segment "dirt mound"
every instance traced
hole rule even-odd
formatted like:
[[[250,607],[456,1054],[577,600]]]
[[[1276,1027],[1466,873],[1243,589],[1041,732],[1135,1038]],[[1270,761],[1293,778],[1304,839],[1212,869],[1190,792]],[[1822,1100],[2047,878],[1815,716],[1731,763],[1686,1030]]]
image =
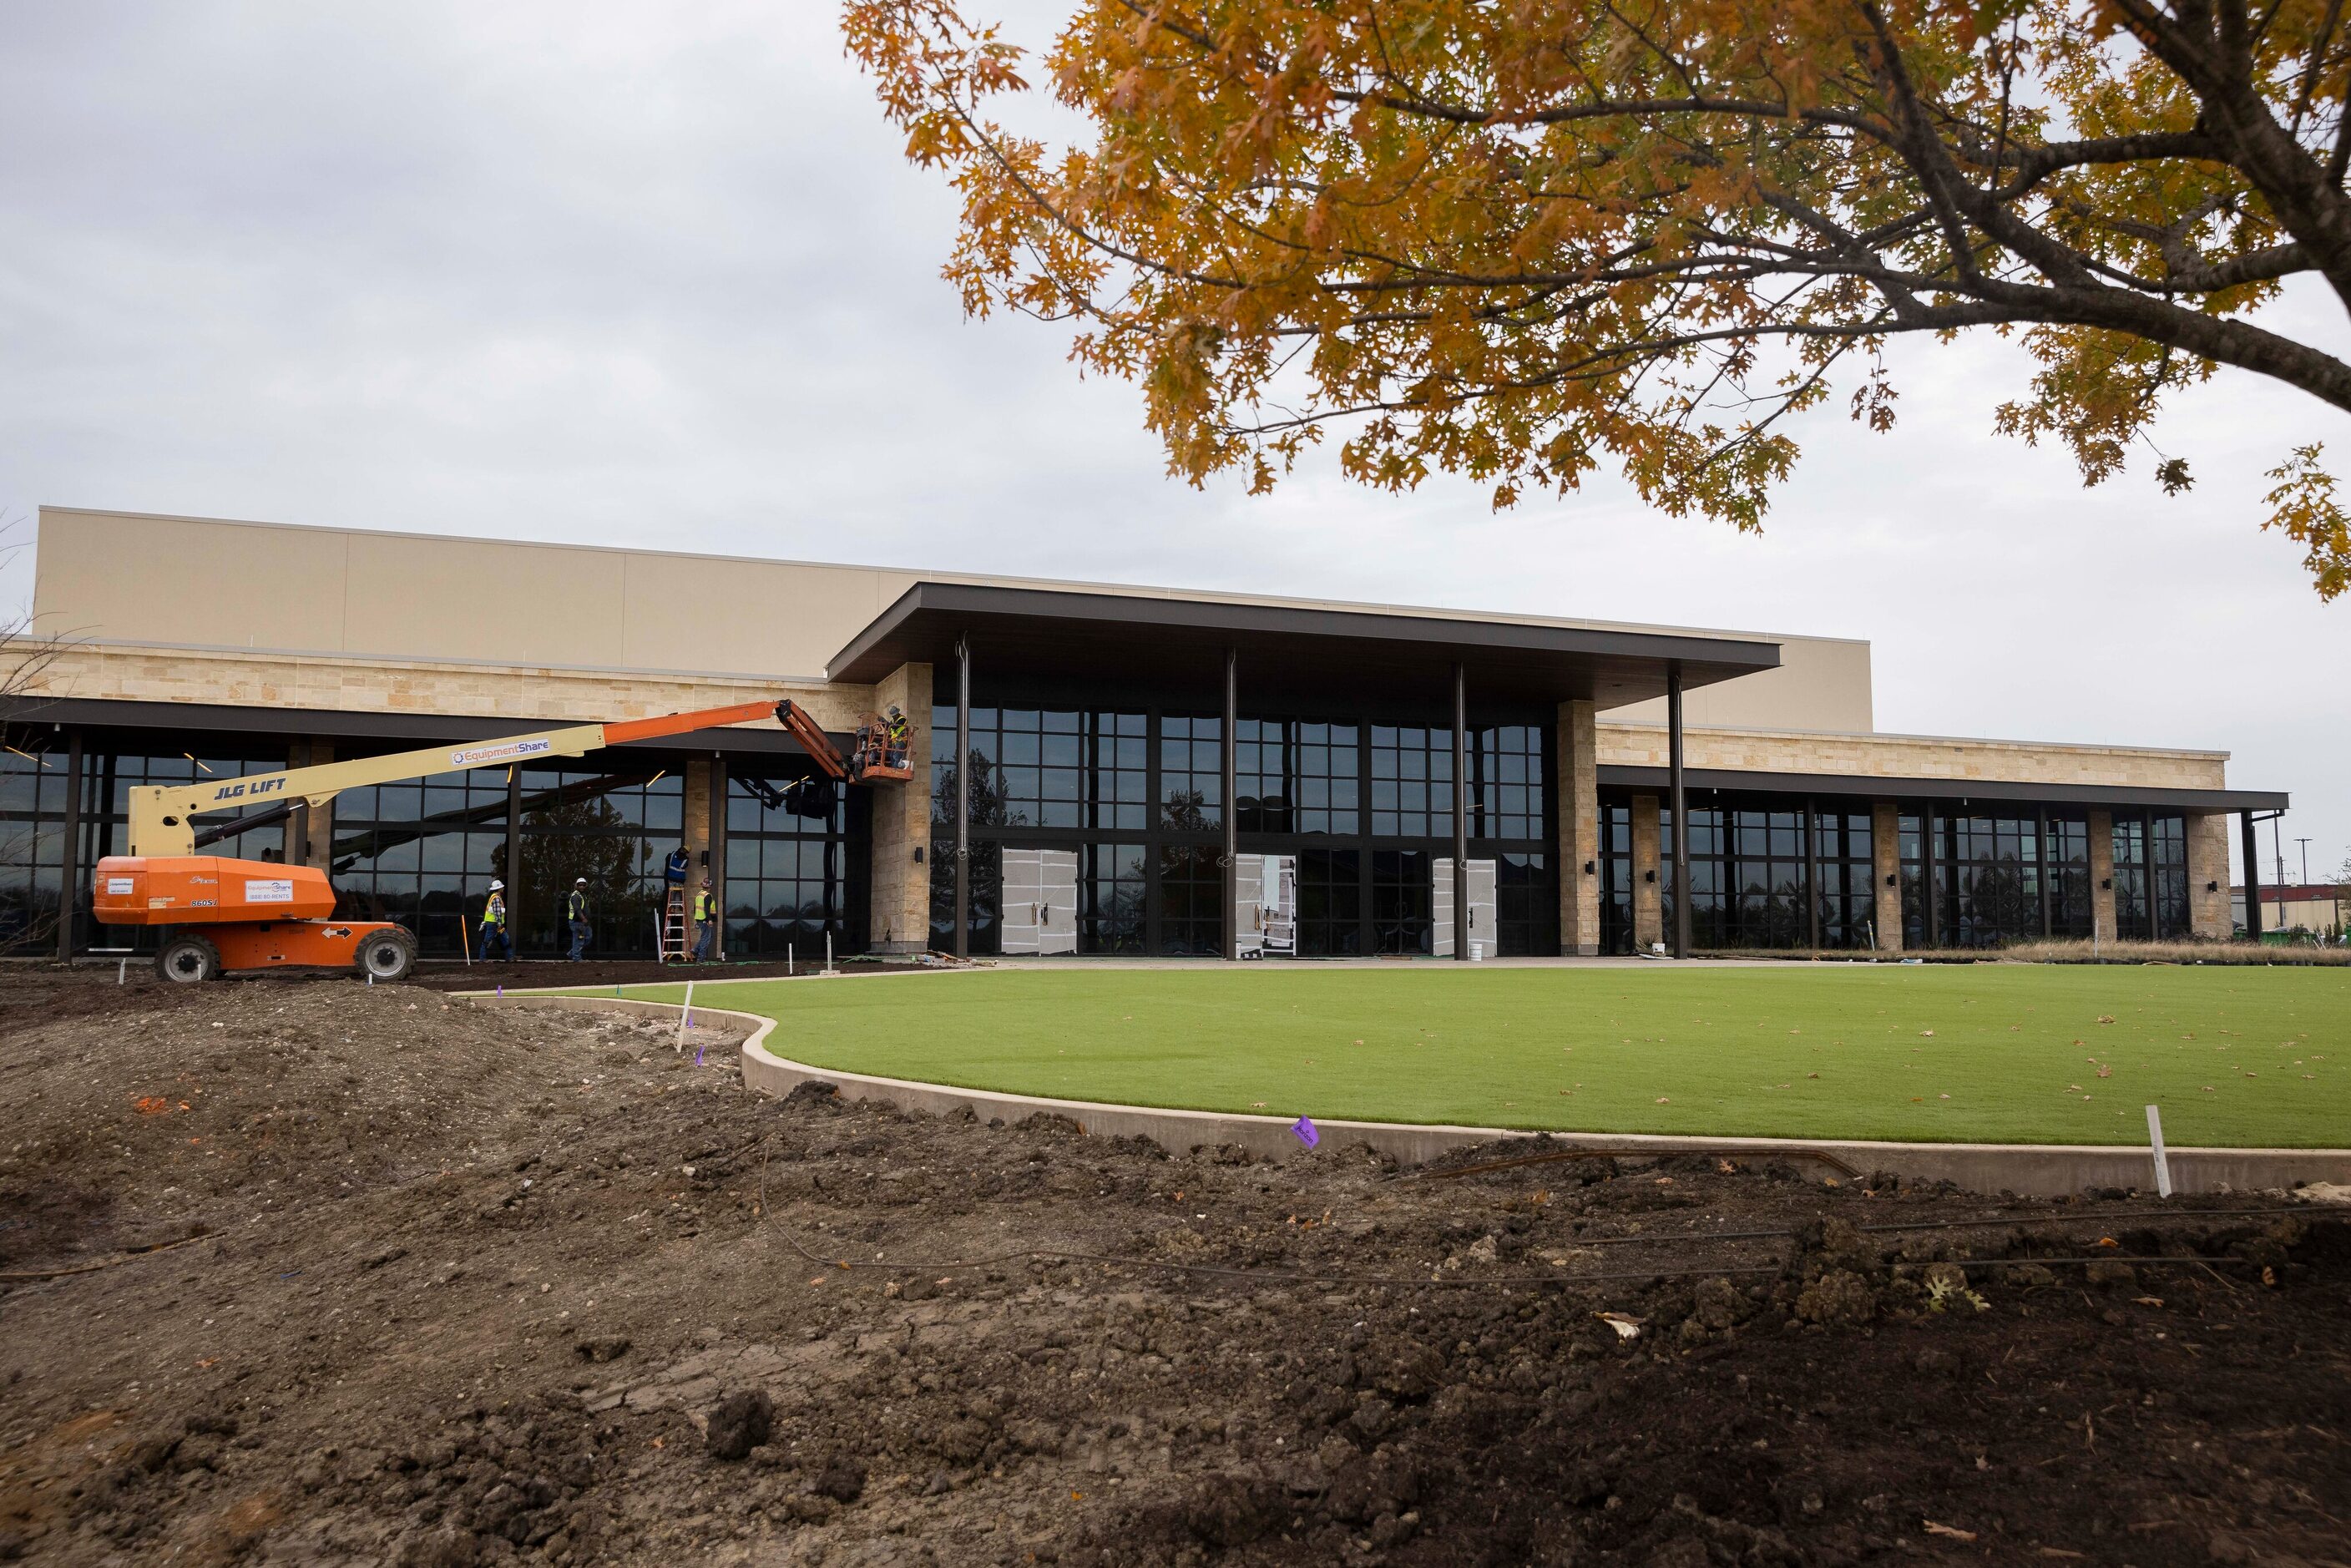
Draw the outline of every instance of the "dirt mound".
[[[1085,1137],[1068,1125],[904,1117],[813,1092],[767,1102],[742,1092],[730,1049],[678,1054],[659,1020],[466,1006],[419,987],[232,985],[76,999],[95,977],[0,978],[3,1155],[0,1556],[47,1562],[996,1563],[1835,1563],[1895,1552],[1927,1561],[2320,1562],[2343,1556],[2336,1499],[2351,1494],[2351,1225],[2255,1201],[2021,1203],[1752,1170],[1722,1161],[1538,1166],[1433,1181],[1343,1149],[1301,1166]]]

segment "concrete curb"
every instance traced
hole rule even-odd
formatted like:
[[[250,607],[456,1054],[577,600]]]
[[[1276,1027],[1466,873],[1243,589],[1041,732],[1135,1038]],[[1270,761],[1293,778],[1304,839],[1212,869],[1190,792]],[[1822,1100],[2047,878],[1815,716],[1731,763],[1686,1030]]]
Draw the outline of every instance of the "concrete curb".
[[[943,1115],[968,1109],[977,1117],[1015,1123],[1042,1113],[1068,1117],[1088,1135],[1147,1138],[1173,1153],[1227,1144],[1276,1161],[1316,1157],[1360,1144],[1404,1165],[1421,1165],[1471,1145],[1513,1141],[1550,1147],[1604,1147],[1648,1159],[1697,1149],[1732,1152],[1763,1160],[1809,1149],[1834,1155],[1862,1173],[1886,1171],[1915,1180],[1947,1180],[1976,1192],[2059,1197],[2090,1187],[2154,1188],[2152,1157],[2147,1147],[1711,1137],[1602,1133],[1539,1134],[1518,1129],[1318,1119],[1321,1144],[1310,1152],[1290,1131],[1291,1118],[1062,1100],[839,1071],[790,1061],[767,1049],[778,1020],[741,1011],[696,1007],[697,1015],[727,1017],[751,1026],[741,1050],[744,1082],[755,1092],[780,1098],[802,1082],[827,1082],[845,1100],[877,1100],[902,1111]],[[2167,1152],[2176,1194],[2275,1189],[2321,1182],[2351,1185],[2351,1151],[2172,1147]],[[489,1006],[550,1005],[674,1016],[677,1005],[622,998],[510,993],[503,998],[463,993],[463,998]]]

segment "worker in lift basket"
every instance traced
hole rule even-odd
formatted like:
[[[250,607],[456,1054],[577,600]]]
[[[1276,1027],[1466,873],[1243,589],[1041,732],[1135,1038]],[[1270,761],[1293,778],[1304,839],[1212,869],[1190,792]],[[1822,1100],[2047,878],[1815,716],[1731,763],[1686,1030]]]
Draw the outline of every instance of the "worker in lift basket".
[[[888,707],[885,716],[885,766],[893,768],[906,768],[910,750],[911,734],[910,721],[898,705],[893,704]]]
[[[697,929],[693,956],[695,963],[708,962],[713,958],[717,925],[717,910],[709,878],[705,876],[695,898],[693,912]]]
[[[568,899],[567,915],[570,941],[567,956],[571,961],[583,960],[590,932],[588,906],[587,879],[583,876],[577,878]]]
[[[495,948],[508,961],[513,960],[514,953],[507,924],[507,906],[503,895],[505,884],[502,880],[493,880],[489,885],[488,895],[481,921],[481,961],[489,962]]]

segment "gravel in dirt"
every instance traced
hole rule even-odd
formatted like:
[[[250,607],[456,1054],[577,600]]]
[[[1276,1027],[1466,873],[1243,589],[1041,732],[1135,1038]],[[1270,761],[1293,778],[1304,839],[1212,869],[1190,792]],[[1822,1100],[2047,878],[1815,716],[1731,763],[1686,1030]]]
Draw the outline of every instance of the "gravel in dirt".
[[[247,982],[182,988],[32,971],[0,977],[0,1559],[64,1563],[1441,1564],[1803,1564],[1865,1562],[2326,1564],[2351,1562],[2351,1222],[2282,1195],[2022,1201],[1687,1157],[1646,1167],[1588,1161],[1436,1180],[1329,1143],[1302,1164],[1085,1136],[1074,1124],[906,1117],[805,1089],[781,1103],[745,1093],[725,1030],[697,1030],[702,1066],[661,1021],[551,1009],[480,1010],[424,988]]]

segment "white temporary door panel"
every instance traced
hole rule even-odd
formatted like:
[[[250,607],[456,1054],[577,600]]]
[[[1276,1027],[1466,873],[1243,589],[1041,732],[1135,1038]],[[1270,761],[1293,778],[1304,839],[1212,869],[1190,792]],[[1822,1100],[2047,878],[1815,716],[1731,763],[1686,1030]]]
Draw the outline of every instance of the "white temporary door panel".
[[[1497,955],[1498,922],[1496,862],[1490,859],[1471,859],[1467,862],[1471,943],[1481,946],[1483,956],[1491,957]],[[1435,955],[1443,958],[1454,956],[1454,881],[1452,858],[1440,856],[1433,864],[1432,908]]]
[[[1245,961],[1264,956],[1263,902],[1264,869],[1272,857],[1249,853],[1235,856],[1235,928],[1238,934],[1237,955]]]
[[[1002,852],[1001,951],[1007,955],[1073,954],[1077,949],[1077,851],[1007,845]]]

